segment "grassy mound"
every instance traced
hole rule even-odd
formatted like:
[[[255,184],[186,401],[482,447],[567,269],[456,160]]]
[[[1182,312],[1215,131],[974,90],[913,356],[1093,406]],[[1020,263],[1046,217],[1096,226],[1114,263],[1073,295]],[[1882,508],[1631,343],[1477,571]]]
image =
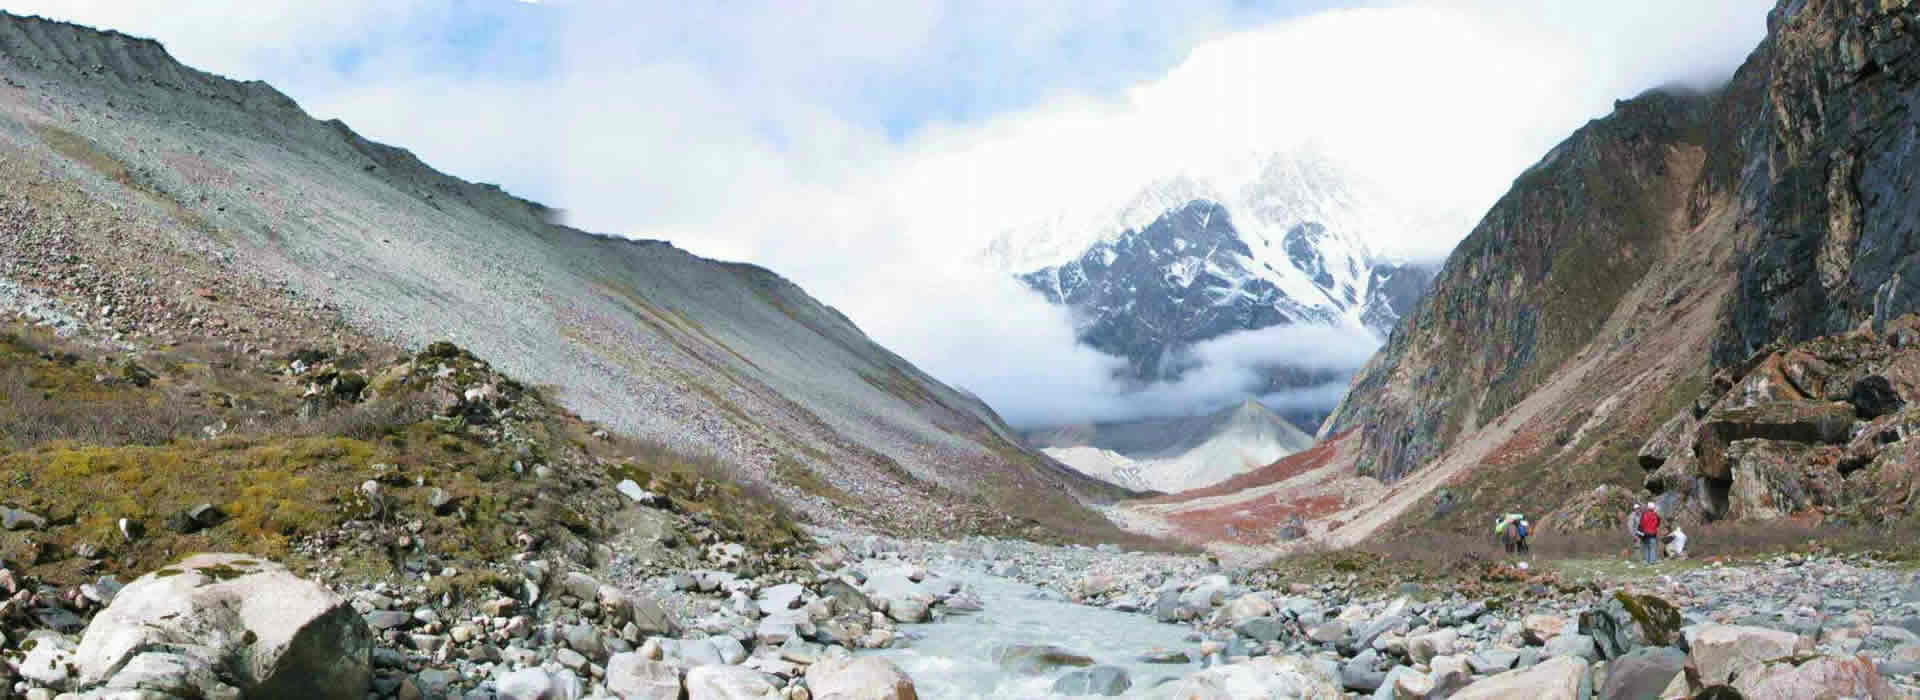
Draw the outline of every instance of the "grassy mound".
[[[617,534],[631,501],[614,487],[627,478],[662,496],[676,517],[692,521],[701,541],[739,541],[767,551],[794,551],[804,539],[789,514],[764,494],[740,487],[719,463],[607,435],[453,345],[440,342],[417,354],[375,358],[366,353],[303,349],[264,357],[212,348],[177,348],[141,353],[89,348],[18,328],[0,340],[0,483],[6,484],[4,503],[48,518],[46,529],[0,532],[0,559],[40,578],[69,581],[101,573],[138,573],[192,551],[236,551],[297,562],[322,541],[348,565],[385,569],[421,557],[472,571],[530,549],[592,565],[596,548]]]

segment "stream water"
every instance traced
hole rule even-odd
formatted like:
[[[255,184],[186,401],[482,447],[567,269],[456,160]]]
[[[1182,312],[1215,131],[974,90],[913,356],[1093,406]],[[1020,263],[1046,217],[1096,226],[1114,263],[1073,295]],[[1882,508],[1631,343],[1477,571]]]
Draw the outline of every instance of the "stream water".
[[[1095,664],[1124,668],[1133,686],[1124,696],[1137,696],[1164,679],[1183,676],[1199,668],[1197,661],[1183,664],[1150,664],[1140,658],[1154,649],[1179,650],[1197,657],[1197,645],[1186,640],[1192,629],[1157,622],[1149,616],[1076,605],[1035,587],[970,569],[941,572],[944,578],[961,582],[980,597],[984,609],[975,613],[951,615],[935,623],[900,627],[912,638],[901,647],[865,652],[891,659],[914,680],[919,697],[929,700],[1065,697],[1051,692],[1056,680],[1074,669],[1055,669],[1027,676],[1006,669],[996,660],[996,652],[1010,645],[1050,645],[1093,659]]]

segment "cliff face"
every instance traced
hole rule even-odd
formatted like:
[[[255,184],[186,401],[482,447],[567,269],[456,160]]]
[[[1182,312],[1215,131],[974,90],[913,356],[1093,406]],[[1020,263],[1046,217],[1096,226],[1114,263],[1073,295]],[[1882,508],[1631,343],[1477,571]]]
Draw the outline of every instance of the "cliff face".
[[[1712,410],[1722,394],[1700,395],[1715,371],[1726,370],[1716,387],[1753,374],[1753,355],[1778,341],[1800,341],[1869,325],[1869,332],[1920,306],[1913,284],[1920,274],[1920,200],[1912,192],[1917,156],[1914,102],[1920,99],[1915,7],[1906,1],[1785,0],[1769,15],[1769,35],[1727,85],[1709,95],[1651,94],[1617,104],[1615,112],[1582,128],[1521,177],[1447,261],[1427,299],[1397,327],[1387,345],[1358,376],[1346,401],[1322,428],[1322,436],[1358,430],[1357,472],[1393,484],[1394,495],[1373,506],[1387,514],[1354,518],[1366,532],[1406,513],[1445,513],[1458,524],[1502,508],[1562,512],[1568,522],[1580,521],[1579,502],[1597,485],[1642,486],[1634,452],[1676,413]]]
[[[1387,344],[1359,374],[1346,401],[1322,428],[1325,435],[1362,427],[1361,473],[1395,481],[1443,452],[1454,441],[1515,406],[1593,339],[1604,322],[1647,272],[1649,262],[1664,255],[1671,230],[1666,214],[1685,205],[1710,103],[1705,97],[1654,93],[1618,104],[1614,113],[1581,129],[1521,176],[1447,260],[1428,297],[1392,333]]]
[[[962,529],[1023,530],[1036,523],[1089,532],[1108,527],[1069,493],[1115,493],[1024,448],[986,405],[931,378],[869,339],[845,317],[767,269],[701,259],[666,244],[593,235],[557,225],[547,207],[439,173],[404,150],[368,141],[337,121],[318,121],[268,84],[228,80],[177,64],[156,42],[60,23],[0,14],[0,220],[0,276],[97,314],[118,333],[172,343],[213,339],[256,348],[288,335],[312,346],[370,337],[411,347],[449,338],[518,377],[554,389],[566,407],[620,431],[717,458],[819,519],[929,532]]]
[[[1914,11],[1908,2],[1844,2],[1830,0],[1783,3],[1769,18],[1772,49],[1768,68],[1764,118],[1751,118],[1756,148],[1749,153],[1751,220],[1755,233],[1739,272],[1739,290],[1715,358],[1722,364],[1736,363],[1777,338],[1796,340],[1845,331],[1867,320],[1880,327],[1894,317],[1920,307],[1920,239],[1914,235],[1920,204],[1913,190],[1920,153],[1920,135],[1914,128],[1920,60],[1916,55]]]

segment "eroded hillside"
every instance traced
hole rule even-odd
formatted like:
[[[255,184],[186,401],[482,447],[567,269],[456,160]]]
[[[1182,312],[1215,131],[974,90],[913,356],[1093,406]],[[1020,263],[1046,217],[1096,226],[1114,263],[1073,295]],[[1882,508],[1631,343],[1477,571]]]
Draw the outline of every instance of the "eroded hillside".
[[[446,337],[617,432],[711,456],[822,521],[907,529],[1112,532],[1069,494],[1112,494],[1026,449],[983,403],[943,385],[874,343],[843,316],[765,268],[700,259],[666,244],[589,235],[554,223],[551,211],[498,190],[442,175],[403,150],[367,141],[340,123],[314,120],[265,83],[232,81],[181,66],[155,42],[38,19],[0,16],[0,177],[6,226],[0,232],[6,279],[66,304],[129,340],[163,345],[195,338],[221,339],[248,346],[390,343],[416,348]]]
[[[1883,332],[1888,321],[1920,307],[1901,279],[1913,256],[1920,206],[1910,194],[1916,90],[1915,11],[1905,4],[1798,0],[1782,3],[1769,17],[1769,35],[1727,85],[1705,96],[1661,90],[1617,104],[1613,114],[1586,125],[1525,173],[1449,258],[1431,293],[1358,377],[1344,404],[1323,428],[1323,437],[1345,433],[1352,466],[1341,478],[1380,482],[1381,497],[1320,517],[1330,542],[1353,543],[1389,526],[1478,530],[1493,513],[1521,510],[1566,527],[1610,527],[1626,503],[1648,495],[1640,445],[1677,414],[1691,412],[1718,371],[1720,392],[1785,342],[1850,331]],[[1896,381],[1889,391],[1906,401],[1916,388]],[[1714,408],[1716,393],[1699,410]]]

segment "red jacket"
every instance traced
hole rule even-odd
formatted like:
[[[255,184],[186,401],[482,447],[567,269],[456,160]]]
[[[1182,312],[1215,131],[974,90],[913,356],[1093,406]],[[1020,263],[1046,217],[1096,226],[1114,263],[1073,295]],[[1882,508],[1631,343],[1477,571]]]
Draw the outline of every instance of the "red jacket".
[[[1639,530],[1640,534],[1650,536],[1657,535],[1661,522],[1660,517],[1657,512],[1651,509],[1642,510],[1639,523]]]

